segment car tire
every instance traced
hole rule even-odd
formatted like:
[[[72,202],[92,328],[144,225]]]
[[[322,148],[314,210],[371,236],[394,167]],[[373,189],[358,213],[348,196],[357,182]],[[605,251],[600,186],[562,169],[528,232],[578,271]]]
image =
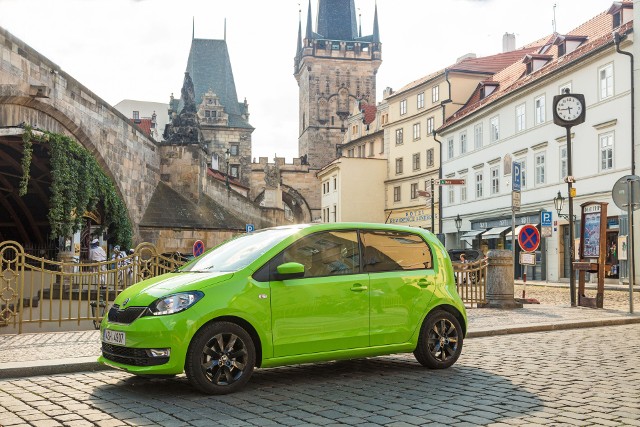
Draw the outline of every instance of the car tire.
[[[416,349],[414,351],[414,355],[418,362],[424,366],[433,369],[444,369],[449,367],[455,363],[459,357],[461,353],[463,345],[463,332],[460,324],[457,318],[452,314],[443,310],[436,309],[427,316],[422,325]]]
[[[221,395],[234,392],[242,388],[250,378],[254,369],[256,358],[255,346],[250,336],[243,328],[236,324],[228,322],[215,322],[204,326],[194,336],[190,344],[185,363],[185,372],[191,384],[200,391],[209,394]]]

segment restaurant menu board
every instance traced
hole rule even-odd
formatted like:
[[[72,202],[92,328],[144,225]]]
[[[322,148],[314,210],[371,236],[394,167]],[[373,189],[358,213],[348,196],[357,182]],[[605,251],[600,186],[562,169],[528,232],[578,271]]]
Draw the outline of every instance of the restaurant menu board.
[[[599,257],[600,241],[600,212],[596,213],[584,214],[584,225],[583,258],[595,258]]]

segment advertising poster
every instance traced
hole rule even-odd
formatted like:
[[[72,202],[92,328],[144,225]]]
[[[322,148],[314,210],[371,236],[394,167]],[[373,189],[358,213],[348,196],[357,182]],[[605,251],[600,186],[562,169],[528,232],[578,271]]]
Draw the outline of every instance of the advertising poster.
[[[618,236],[618,260],[627,260],[627,236]]]
[[[598,258],[600,249],[600,220],[601,212],[594,212],[585,214],[584,213],[583,238],[583,252],[582,254],[583,258]]]

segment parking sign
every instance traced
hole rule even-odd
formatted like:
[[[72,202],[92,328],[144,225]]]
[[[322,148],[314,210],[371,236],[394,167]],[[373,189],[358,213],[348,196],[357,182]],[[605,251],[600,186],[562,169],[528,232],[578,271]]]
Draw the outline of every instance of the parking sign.
[[[520,163],[516,162],[512,162],[512,191],[521,191],[521,167]]]
[[[543,211],[545,210],[541,211],[541,225],[543,226],[547,226],[551,227],[552,225],[552,212],[550,211]]]

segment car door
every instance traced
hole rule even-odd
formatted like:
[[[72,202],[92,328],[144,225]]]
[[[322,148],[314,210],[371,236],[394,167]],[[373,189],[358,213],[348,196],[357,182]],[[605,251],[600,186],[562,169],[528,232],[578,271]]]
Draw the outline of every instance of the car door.
[[[377,230],[366,230],[361,232],[363,247],[363,271],[369,274],[369,283],[371,291],[371,305],[370,327],[371,331],[370,346],[377,346],[407,342],[417,327],[434,292],[436,276],[433,266],[432,253],[429,246],[419,234]]]
[[[302,238],[291,245],[271,262],[273,270],[282,262],[297,262],[305,265],[305,276],[301,278],[270,282],[271,293],[272,322],[274,357],[281,357],[348,349],[369,346],[369,300],[368,275],[360,272],[360,249],[357,232],[352,231],[329,231],[316,233]]]

